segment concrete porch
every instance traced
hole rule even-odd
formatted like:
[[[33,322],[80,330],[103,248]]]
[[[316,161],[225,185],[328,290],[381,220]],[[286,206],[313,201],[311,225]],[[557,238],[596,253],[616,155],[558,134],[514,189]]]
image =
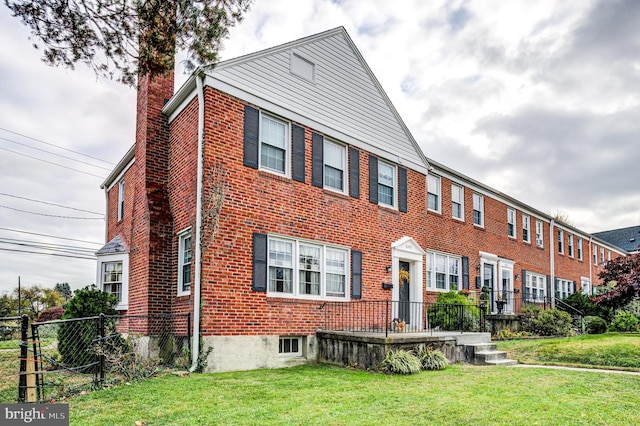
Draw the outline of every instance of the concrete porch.
[[[385,333],[319,330],[316,334],[318,348],[317,353],[317,361],[364,369],[375,368],[385,357],[387,352],[400,349],[418,351],[424,348],[429,347],[442,351],[451,363],[460,362],[476,364],[493,364],[485,361],[498,359],[502,360],[506,359],[506,353],[495,350],[495,345],[491,345],[491,335],[487,332],[465,332],[437,331],[404,333],[392,332],[385,337]]]

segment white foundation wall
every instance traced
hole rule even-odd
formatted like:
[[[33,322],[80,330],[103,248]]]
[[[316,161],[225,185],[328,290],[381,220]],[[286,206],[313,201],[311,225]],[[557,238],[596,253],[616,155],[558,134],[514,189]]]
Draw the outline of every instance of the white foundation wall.
[[[317,361],[317,347],[315,335],[302,336],[302,356],[279,356],[279,340],[280,336],[276,335],[267,336],[207,336],[203,337],[202,353],[207,353],[211,347],[212,349],[207,358],[206,372],[217,372],[289,367]]]

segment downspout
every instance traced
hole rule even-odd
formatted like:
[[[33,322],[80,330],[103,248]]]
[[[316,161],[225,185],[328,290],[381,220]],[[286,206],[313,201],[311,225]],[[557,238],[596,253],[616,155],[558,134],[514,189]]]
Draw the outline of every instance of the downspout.
[[[552,294],[549,295],[549,299],[551,302],[551,308],[555,307],[555,253],[555,249],[554,231],[555,221],[552,217],[550,224],[550,278],[549,288],[550,288]]]
[[[201,235],[202,215],[203,172],[203,150],[204,128],[204,100],[203,85],[204,73],[201,69],[196,72],[195,78],[197,87],[198,107],[198,135],[197,180],[195,242],[195,265],[193,295],[193,314],[192,357],[192,364],[190,368],[191,372],[195,371],[198,365],[198,361],[200,348],[201,288],[201,273],[202,267],[201,263],[202,255]]]
[[[593,238],[594,237],[590,236],[589,241],[589,256],[588,260],[589,270],[590,290],[591,296],[594,292],[594,285],[592,277],[593,271],[593,267],[592,262],[593,256],[592,249],[593,251],[593,246],[592,242]]]

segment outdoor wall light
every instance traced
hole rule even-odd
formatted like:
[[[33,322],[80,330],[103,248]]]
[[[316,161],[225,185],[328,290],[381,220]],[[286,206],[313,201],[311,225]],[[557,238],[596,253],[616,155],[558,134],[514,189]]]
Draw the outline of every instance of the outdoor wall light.
[[[391,272],[392,268],[393,267],[389,265],[385,267],[385,271],[388,273]]]
[[[480,272],[480,268],[481,268],[480,264],[477,264],[475,270],[476,268],[476,272],[478,273]]]

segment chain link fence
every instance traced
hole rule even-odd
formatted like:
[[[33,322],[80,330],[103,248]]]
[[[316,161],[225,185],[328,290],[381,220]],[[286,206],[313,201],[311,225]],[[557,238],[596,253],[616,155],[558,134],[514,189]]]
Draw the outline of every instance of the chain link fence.
[[[190,366],[191,318],[189,314],[173,315],[111,316],[102,315],[94,317],[29,323],[28,317],[0,318],[0,328],[2,339],[0,343],[0,403],[52,401],[70,395],[99,388],[108,385],[152,376],[162,369],[186,369]]]
[[[0,319],[0,403],[4,403],[15,402],[18,397],[17,383],[18,383],[20,371],[20,363],[19,359],[20,353],[19,345],[20,341],[20,317],[6,317]]]

